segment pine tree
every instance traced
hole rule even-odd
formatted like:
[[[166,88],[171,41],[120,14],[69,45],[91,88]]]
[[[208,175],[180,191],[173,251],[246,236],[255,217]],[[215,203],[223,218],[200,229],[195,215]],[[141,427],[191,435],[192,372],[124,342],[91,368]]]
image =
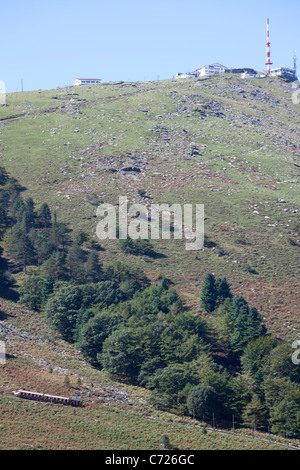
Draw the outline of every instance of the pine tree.
[[[70,231],[64,223],[58,222],[54,222],[50,228],[48,232],[49,234],[49,239],[54,245],[57,251],[60,245],[64,251],[64,249],[69,237],[68,235]]]
[[[219,278],[216,282],[217,300],[217,304],[219,305],[224,302],[227,298],[232,298],[232,293],[231,295],[230,287],[228,283],[226,278]]]
[[[64,379],[64,385],[69,388],[70,386],[70,380],[68,375],[66,375]]]
[[[0,239],[3,234],[8,227],[9,223],[9,219],[6,211],[2,205],[0,205]]]
[[[245,425],[254,429],[262,429],[266,426],[267,414],[266,408],[261,401],[257,394],[253,394],[251,401],[248,403],[243,412],[243,422]]]
[[[44,282],[42,292],[41,299],[42,309],[45,304],[46,304],[49,297],[54,291],[55,280],[54,279],[52,276],[48,275],[46,279],[44,279]]]
[[[43,203],[41,207],[38,209],[37,214],[38,217],[42,225],[45,229],[50,227],[51,223],[51,219],[52,217],[50,209],[47,203]]]
[[[26,207],[22,198],[20,195],[17,195],[14,199],[11,209],[11,215],[13,219],[17,222],[20,222],[22,219],[23,215],[24,211],[25,213]]]
[[[52,255],[42,264],[41,269],[41,271],[44,276],[49,276],[56,280],[66,280],[67,278],[67,270],[65,264],[65,259],[64,255],[60,252],[56,251],[52,253]]]
[[[74,238],[77,244],[80,246],[84,243],[89,240],[89,235],[85,232],[81,230],[80,230],[75,233]]]
[[[1,256],[3,251],[1,247],[0,248],[0,297],[2,292],[3,291],[7,288],[12,286],[13,285],[15,281],[13,277],[7,268],[7,263],[6,259]],[[0,169],[1,171],[1,166]],[[1,177],[1,172],[0,175]]]
[[[32,228],[34,229],[31,229],[28,235],[33,245],[36,252],[37,258],[37,264],[40,265],[47,259],[49,258],[54,251],[55,250],[55,246],[53,244],[49,239],[46,232],[36,229]]]
[[[25,200],[25,206],[27,215],[28,213],[28,218],[30,221],[32,228],[34,225],[36,214],[34,208],[34,202],[32,198],[30,197]]]
[[[86,264],[85,263],[85,268],[86,276],[87,280],[91,282],[96,282],[100,280],[101,278],[102,270],[97,251],[93,250],[89,252]]]
[[[5,243],[6,249],[11,257],[17,261],[22,263],[26,275],[26,269],[29,262],[33,261],[34,257],[34,248],[28,236],[20,224],[15,224],[12,229],[7,232],[5,236]]]
[[[84,277],[83,267],[84,257],[84,253],[83,251],[77,243],[73,243],[71,247],[68,252],[66,259],[67,266],[69,271],[69,275],[71,279],[77,282],[82,282]]]
[[[206,311],[211,312],[215,309],[216,305],[217,297],[217,292],[215,276],[210,273],[205,276],[202,287],[200,298],[201,305]]]
[[[266,330],[265,326],[261,322],[261,318],[256,308],[249,308],[247,301],[241,296],[237,296],[233,298],[231,305],[231,310],[230,314],[233,322],[233,333],[231,339],[231,347],[234,352],[241,353],[249,341],[265,334]]]
[[[34,223],[34,219],[31,213],[25,210],[24,210],[20,224],[23,230],[26,234],[33,228]]]
[[[9,178],[9,176],[7,172],[4,167],[0,167],[0,186],[5,185]]]

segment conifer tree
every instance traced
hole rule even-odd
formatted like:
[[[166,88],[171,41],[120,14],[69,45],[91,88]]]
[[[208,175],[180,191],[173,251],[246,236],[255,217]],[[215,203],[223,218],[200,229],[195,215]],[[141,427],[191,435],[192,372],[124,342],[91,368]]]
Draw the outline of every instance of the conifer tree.
[[[29,262],[33,261],[34,257],[34,248],[28,236],[20,224],[15,224],[6,234],[5,238],[5,242],[6,248],[10,256],[17,261],[23,263],[24,271],[26,275],[26,269]]]
[[[216,305],[217,297],[217,293],[216,282],[214,274],[210,273],[205,276],[202,287],[200,298],[201,305],[206,311],[211,312],[215,309]]]
[[[67,270],[65,264],[65,259],[64,255],[60,252],[58,251],[54,251],[48,259],[44,261],[41,267],[41,271],[44,276],[49,276],[56,280],[66,280],[67,278]]]
[[[222,303],[228,298],[232,298],[232,293],[231,295],[230,287],[228,283],[226,278],[225,277],[223,278],[219,278],[216,282],[217,299],[217,303],[218,305]]]
[[[41,207],[38,209],[37,214],[38,217],[41,222],[42,225],[45,229],[50,227],[51,223],[51,219],[52,217],[50,209],[47,203],[43,203]]]
[[[233,333],[231,339],[231,347],[234,352],[241,353],[249,341],[258,337],[266,333],[266,328],[261,322],[261,318],[256,308],[249,307],[247,301],[241,296],[237,296],[233,298],[230,312],[233,322]]]
[[[0,184],[1,186],[6,184],[9,178],[9,176],[7,172],[4,167],[0,167]]]
[[[0,297],[3,290],[13,285],[15,281],[13,277],[9,271],[7,269],[7,264],[5,258],[1,257],[3,249],[0,246]]]
[[[261,401],[257,394],[254,393],[250,402],[246,406],[243,412],[243,421],[245,425],[254,429],[263,429],[266,425],[267,413],[266,408]]]
[[[11,215],[13,219],[17,222],[20,222],[22,219],[24,211],[25,213],[26,208],[23,200],[21,196],[19,195],[17,195],[14,199],[14,200],[11,207]]]
[[[7,228],[9,223],[9,219],[6,211],[2,206],[0,203],[0,240],[1,238],[1,237]]]
[[[67,255],[66,258],[67,266],[69,271],[69,275],[71,279],[77,282],[82,282],[83,280],[84,275],[83,271],[84,253],[83,251],[77,243],[73,243],[69,250]]]
[[[51,226],[48,231],[49,235],[49,238],[54,245],[57,251],[60,245],[61,246],[62,246],[63,251],[65,250],[65,246],[68,241],[69,237],[68,236],[70,230],[67,227],[64,223],[59,222],[55,221]]]
[[[33,245],[36,252],[37,258],[37,264],[40,265],[47,259],[51,256],[55,249],[54,245],[49,239],[46,232],[36,229],[32,228],[28,235]]]
[[[94,282],[96,282],[100,280],[102,272],[102,270],[101,266],[99,262],[99,259],[97,251],[93,250],[89,252],[86,264],[85,265],[85,269],[87,281]]]

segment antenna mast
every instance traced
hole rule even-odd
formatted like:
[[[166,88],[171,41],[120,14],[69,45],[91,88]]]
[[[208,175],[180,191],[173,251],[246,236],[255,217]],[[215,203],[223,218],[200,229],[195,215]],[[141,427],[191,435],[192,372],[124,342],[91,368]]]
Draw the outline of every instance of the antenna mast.
[[[265,65],[267,65],[267,73],[270,74],[270,65],[272,65],[272,62],[270,60],[270,49],[269,32],[269,18],[267,18],[267,42],[266,46],[267,56],[267,61]]]

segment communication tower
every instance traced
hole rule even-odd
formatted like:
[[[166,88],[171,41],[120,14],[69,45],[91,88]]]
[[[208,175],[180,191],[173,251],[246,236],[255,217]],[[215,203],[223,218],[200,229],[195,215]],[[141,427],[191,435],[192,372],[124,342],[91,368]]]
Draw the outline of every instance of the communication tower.
[[[272,65],[272,62],[270,60],[270,48],[269,31],[269,18],[267,18],[267,42],[266,47],[267,57],[267,61],[265,65],[267,65],[267,73],[270,74],[270,65]]]

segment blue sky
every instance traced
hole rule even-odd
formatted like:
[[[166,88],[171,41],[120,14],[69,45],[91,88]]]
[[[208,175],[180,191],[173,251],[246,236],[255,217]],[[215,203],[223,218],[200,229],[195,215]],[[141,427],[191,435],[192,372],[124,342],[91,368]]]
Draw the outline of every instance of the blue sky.
[[[24,90],[50,89],[72,84],[76,77],[100,78],[104,81],[130,81],[167,79],[179,72],[191,71],[207,63],[219,62],[228,67],[252,67],[260,71],[265,68],[266,18],[270,18],[271,59],[275,66],[292,66],[294,50],[298,51],[300,68],[300,0],[258,0],[244,1],[230,0],[226,1],[216,0],[97,0],[27,0],[2,0],[0,7],[1,27],[1,46],[0,79],[5,82],[7,92],[21,91],[21,80]]]

